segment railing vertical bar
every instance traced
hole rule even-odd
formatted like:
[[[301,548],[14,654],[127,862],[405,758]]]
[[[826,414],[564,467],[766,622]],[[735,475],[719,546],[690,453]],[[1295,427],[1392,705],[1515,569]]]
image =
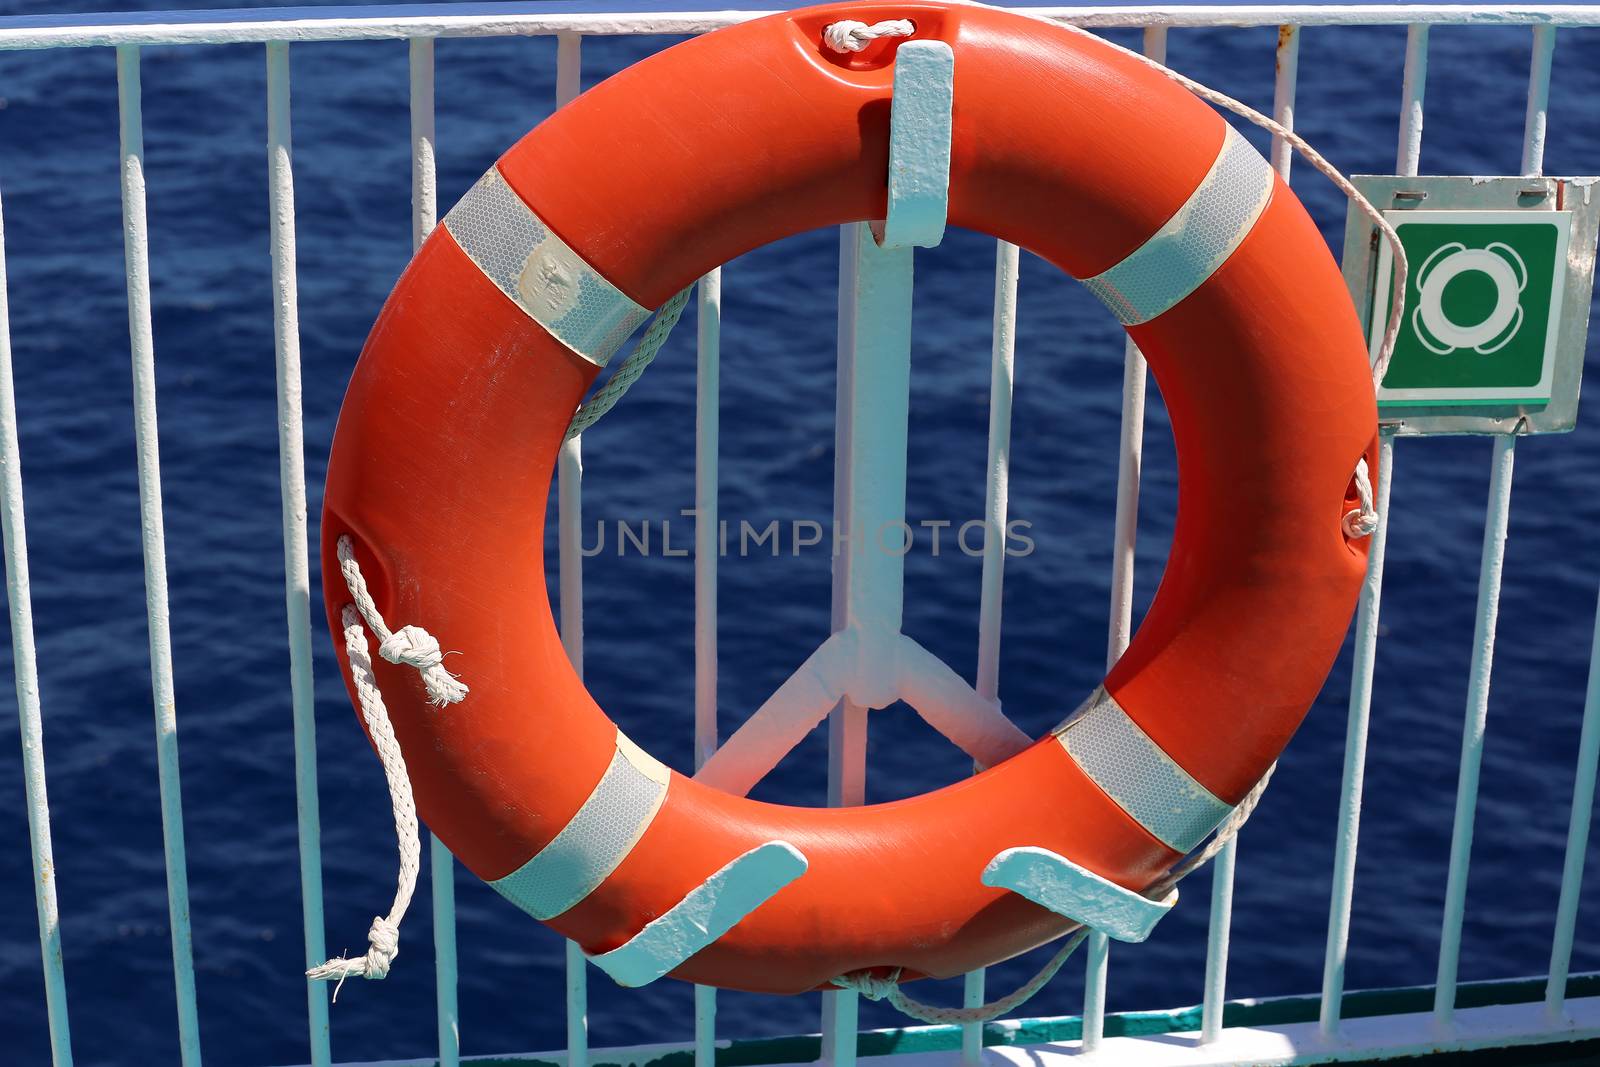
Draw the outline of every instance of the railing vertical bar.
[[[1408,26],[1403,72],[1402,107],[1399,123],[1397,155],[1397,172],[1402,175],[1415,175],[1419,173],[1421,144],[1424,122],[1424,105],[1428,65],[1429,25],[1424,22]]]
[[[1449,1023],[1453,1018],[1467,883],[1479,785],[1507,525],[1509,517],[1516,435],[1506,434],[1495,438],[1479,586],[1471,669],[1439,959],[1434,1014],[1440,1023]],[[1554,26],[1537,26],[1533,31],[1521,172],[1531,177],[1542,173],[1551,71],[1555,41]]]
[[[433,38],[414,38],[409,41],[409,86],[412,177],[412,196],[413,248],[418,249],[435,227],[437,220],[437,187],[435,97],[435,43]]]
[[[1142,463],[1142,451],[1147,378],[1147,365],[1137,347],[1128,338],[1124,351],[1124,371],[1111,585],[1111,603],[1106,660],[1108,671],[1121,656],[1131,641],[1134,568]],[[1144,53],[1152,59],[1165,64],[1167,51],[1167,27],[1155,26],[1144,30]]]
[[[1340,1024],[1358,846],[1363,785],[1394,463],[1394,435],[1381,432],[1376,508],[1380,523],[1371,538],[1367,570],[1358,601],[1352,661],[1352,672],[1321,997],[1319,1024],[1323,1036],[1333,1038]],[[1396,168],[1401,175],[1416,175],[1419,169],[1428,58],[1429,26],[1415,23],[1408,28],[1403,77]]]
[[[1549,1016],[1553,1022],[1563,1013],[1594,801],[1597,765],[1600,761],[1600,607],[1598,605],[1589,666],[1588,686],[1584,708],[1563,872],[1547,982],[1545,1004]]]
[[[980,1063],[982,1056],[984,1023],[964,1023],[963,1027],[962,1044],[962,1062],[969,1065]],[[963,983],[963,1007],[969,1009],[983,1007],[986,997],[986,970],[980,969],[966,973]]]
[[[1551,25],[1538,25],[1533,28],[1529,84],[1521,167],[1523,175],[1534,176],[1542,174],[1547,127],[1548,107],[1553,56],[1556,40],[1556,27]]]
[[[1279,28],[1276,56],[1274,94],[1274,120],[1287,129],[1293,131],[1296,101],[1301,32],[1299,25],[1284,25]],[[1271,146],[1271,162],[1273,167],[1284,180],[1288,180],[1294,153],[1291,145],[1279,135],[1273,134]]]
[[[116,49],[121,149],[121,179],[130,340],[132,358],[136,446],[160,800],[163,829],[180,1051],[184,1067],[198,1067],[200,1057],[178,755],[160,471],[149,275],[139,47],[124,44]]]
[[[1239,841],[1237,836],[1227,842],[1212,862],[1212,881],[1202,1011],[1201,1044],[1208,1044],[1220,1038],[1226,995],[1227,966],[1230,945],[1233,893]],[[1279,29],[1275,51],[1274,118],[1283,128],[1293,131],[1294,127],[1301,31],[1298,25],[1283,25]],[[1293,154],[1292,147],[1282,136],[1274,134],[1271,147],[1272,165],[1283,181],[1289,182]]]
[[[834,522],[847,538],[852,532],[842,526],[848,519],[853,432],[850,401],[854,372],[853,334],[858,277],[856,252],[860,222],[841,226],[838,294],[837,371],[834,489]],[[828,760],[827,798],[830,806],[858,805],[864,802],[867,710],[845,698],[828,718]],[[833,990],[822,993],[822,1059],[836,1067],[854,1067],[859,1013],[858,994],[853,990]],[[836,552],[833,559],[831,627],[835,632],[845,627],[851,552]]]
[[[697,356],[696,399],[694,608],[695,612],[695,733],[694,760],[697,771],[716,749],[718,742],[718,632],[719,494],[721,269],[715,269],[700,279],[697,291]],[[695,986],[695,1067],[715,1067],[716,988]]]
[[[700,279],[697,290],[697,328],[695,542],[695,763],[697,770],[716,749],[718,742],[718,556],[720,412],[719,408],[720,386],[721,269],[717,268]]]
[[[438,838],[430,834],[430,873],[435,955],[436,1009],[439,1049],[439,1067],[458,1067],[460,1060],[460,1038],[457,981],[457,950],[455,909],[454,856]]]
[[[326,960],[310,610],[311,597],[308,549],[308,510],[305,474],[302,384],[298,331],[297,286],[287,44],[268,45],[268,163],[282,516],[285,562],[285,588],[289,643],[303,924],[308,967]],[[327,986],[307,981],[310,1052],[314,1067],[324,1067],[331,1062]]]
[[[0,207],[0,527],[4,533],[5,564],[21,742],[21,754],[50,1042],[54,1067],[70,1067],[72,1059],[54,863],[44,761],[41,705],[33,623],[10,332],[3,212]]]
[[[997,701],[1009,480],[1010,437],[1012,417],[1018,277],[1021,256],[1017,246],[1000,240],[996,245],[994,300],[989,395],[989,420],[986,469],[985,536],[982,561],[976,694],[988,701]],[[970,1023],[963,1025],[962,1052],[964,1063],[977,1064],[982,1056],[984,1023]],[[969,1009],[982,1006],[985,1000],[985,972],[981,968],[965,975],[962,1004]]]
[[[1211,1044],[1220,1037],[1223,1024],[1227,964],[1230,937],[1237,838],[1228,841],[1211,863],[1213,882],[1209,918],[1200,1044]]]
[[[1107,670],[1115,664],[1131,641],[1134,563],[1136,545],[1147,374],[1146,362],[1131,339],[1125,342],[1123,392],[1113,550],[1107,652]],[[1103,1035],[1109,940],[1103,933],[1091,931],[1085,943],[1085,981],[1081,1047],[1087,1052],[1098,1047]],[[1165,26],[1147,26],[1143,32],[1143,53],[1158,62],[1166,63],[1168,32]]]
[[[440,1067],[457,1067],[460,1061],[460,1048],[454,868],[454,857],[438,838],[430,834],[430,876],[435,963],[436,1007]],[[433,38],[414,38],[409,41],[409,86],[412,162],[413,248],[418,249],[437,223],[437,192],[434,61],[435,43]]]
[[[1484,741],[1505,542],[1509,515],[1516,437],[1508,434],[1495,436],[1479,578],[1475,623],[1452,838],[1443,917],[1433,1014],[1440,1024],[1450,1024],[1454,1015],[1460,946]]]
[[[1380,522],[1371,537],[1367,569],[1359,597],[1355,628],[1342,779],[1319,1018],[1321,1032],[1330,1039],[1337,1031],[1341,1016],[1359,830],[1366,750],[1372,693],[1393,470],[1394,439],[1391,433],[1381,433],[1376,508]]]
[[[583,672],[583,589],[581,539],[581,499],[582,469],[581,436],[565,441],[558,455],[558,514],[560,631],[565,651],[581,679]],[[579,945],[568,940],[566,950],[567,1067],[587,1067],[589,1058],[587,1022],[587,961]],[[581,34],[568,32],[557,36],[556,107],[570,103],[581,91]]]

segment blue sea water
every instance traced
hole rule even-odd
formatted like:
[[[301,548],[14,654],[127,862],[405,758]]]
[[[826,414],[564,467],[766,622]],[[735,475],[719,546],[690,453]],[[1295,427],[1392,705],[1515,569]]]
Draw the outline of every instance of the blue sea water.
[[[259,45],[147,49],[143,69],[160,431],[195,959],[204,1052],[216,1064],[299,1064],[307,1055],[281,546],[266,204],[264,61]],[[0,53],[0,172],[62,938],[78,1063],[175,1063],[175,1010],[152,730],[119,210],[116,87],[112,52]],[[1521,442],[1461,972],[1464,980],[1541,973],[1547,964],[1600,561],[1600,395],[1592,381],[1575,434]],[[1399,444],[1348,985],[1429,983],[1438,943],[1490,446],[1479,438]],[[1022,270],[1011,506],[1037,547],[1008,563],[1001,693],[1008,713],[1030,732],[1050,727],[1100,678],[1104,650],[1121,367],[1120,330],[1076,285],[1027,257]],[[308,470],[314,515],[342,391],[367,329],[410,251],[406,46],[389,43],[295,45],[293,103]],[[692,561],[615,552],[615,522],[662,524],[692,504],[693,327],[687,320],[644,380],[586,440],[586,540],[604,522],[609,547],[586,564],[588,681],[632,736],[679,769],[690,765]],[[725,270],[722,508],[732,524],[830,518],[836,234],[805,234],[748,255]],[[1314,992],[1320,978],[1348,680],[1348,651],[1285,757],[1272,790],[1241,842],[1229,989],[1234,996]],[[993,240],[956,231],[919,257],[908,518],[961,522],[981,515]],[[329,948],[355,951],[394,887],[392,833],[381,771],[359,731],[314,608],[322,828]],[[458,870],[462,1045],[469,1054],[563,1046],[560,940]],[[784,553],[728,559],[721,568],[722,731],[730,732],[828,632],[829,557]],[[1517,28],[1434,29],[1422,169],[1437,173],[1511,173],[1518,166],[1530,35]],[[550,39],[444,40],[438,46],[439,187],[446,205],[552,105],[555,53]],[[1301,131],[1347,173],[1392,167],[1404,28],[1306,30],[1296,118]],[[45,1063],[48,1055],[18,745],[0,734],[0,1044],[9,1063]],[[434,1048],[433,971],[425,875],[387,981],[347,984],[332,1011],[336,1060],[421,1056]],[[907,558],[906,630],[969,677],[974,669],[979,563],[946,545],[936,558],[925,534]],[[1149,944],[1112,952],[1112,1010],[1194,1004],[1200,997],[1207,875]],[[1563,31],[1555,59],[1546,168],[1556,174],[1600,172],[1600,31]],[[966,774],[968,761],[901,706],[873,715],[869,800],[912,794]],[[1174,31],[1170,63],[1261,108],[1271,106],[1273,29]],[[691,990],[672,981],[629,993],[595,975],[589,1013],[597,1046],[689,1038]],[[1176,507],[1173,448],[1159,397],[1152,395],[1138,573],[1139,611],[1158,581]],[[719,1020],[726,1037],[814,1031],[817,1000],[723,995]],[[759,791],[768,798],[821,803],[826,764],[819,731]],[[674,41],[655,38],[586,41],[586,85]],[[1345,211],[1337,192],[1303,165],[1293,184],[1337,249]],[[1080,1004],[1081,968],[1073,963],[1028,1011],[1071,1014]],[[1600,912],[1581,919],[1576,969],[1600,968]],[[1032,956],[993,969],[991,989],[1009,990],[1037,965]],[[894,1013],[865,1004],[863,1025],[894,1025]]]

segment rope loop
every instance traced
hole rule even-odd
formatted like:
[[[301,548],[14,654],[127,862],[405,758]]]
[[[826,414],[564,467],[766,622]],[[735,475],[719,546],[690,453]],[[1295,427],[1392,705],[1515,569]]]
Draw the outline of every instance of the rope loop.
[[[884,20],[870,25],[856,20],[844,20],[830,24],[823,29],[823,41],[833,51],[839,53],[860,53],[874,40],[891,37],[909,37],[915,33],[915,25],[910,19]]]
[[[351,537],[343,535],[337,542],[337,558],[353,602],[343,607],[341,617],[350,674],[368,733],[381,761],[390,795],[399,860],[395,895],[388,915],[375,917],[368,931],[368,950],[360,957],[334,957],[305,971],[307,978],[314,981],[336,980],[335,999],[344,980],[354,976],[376,981],[386,977],[399,951],[399,927],[413,896],[421,862],[420,839],[413,792],[405,760],[374,675],[366,628],[379,638],[379,654],[389,662],[417,669],[434,704],[439,705],[461,701],[469,689],[441,666],[444,656],[437,640],[423,628],[409,625],[391,631],[376,608],[355,556]]]
[[[832,984],[840,988],[851,989],[870,1000],[885,1000],[908,1017],[932,1024],[959,1024],[988,1022],[1007,1014],[1031,998],[1055,975],[1087,937],[1088,929],[1080,928],[1069,938],[1043,968],[1014,992],[983,1005],[971,1008],[957,1008],[932,1005],[911,998],[905,994],[899,982],[901,972],[898,968],[885,977],[878,977],[868,972],[859,972],[834,979]]]
[[[692,284],[676,294],[658,310],[633,350],[602,387],[578,408],[566,431],[565,440],[574,439],[606,414],[641,376],[654,359],[678,321],[693,289]]]
[[[1374,502],[1374,493],[1367,460],[1363,457],[1357,461],[1353,478],[1359,501],[1359,507],[1348,512],[1343,516],[1342,525],[1344,532],[1353,539],[1368,537],[1378,529],[1379,515]]]

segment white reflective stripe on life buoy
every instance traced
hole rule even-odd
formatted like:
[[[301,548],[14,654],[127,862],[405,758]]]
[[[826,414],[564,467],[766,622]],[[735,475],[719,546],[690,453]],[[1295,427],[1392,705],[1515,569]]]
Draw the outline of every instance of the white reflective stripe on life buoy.
[[[1202,286],[1248,235],[1270,200],[1275,180],[1270,164],[1242,137],[1229,126],[1215,162],[1186,202],[1160,230],[1116,265],[1083,282],[1127,327],[1155,319]]]
[[[1233,809],[1194,779],[1139,727],[1102,686],[1054,732],[1058,741],[1089,778],[1153,836],[1178,853],[1190,853]]]
[[[489,883],[498,892],[540,920],[556,917],[584,899],[621,864],[652,822],[666,796],[670,772],[618,730],[616,753],[592,793],[560,833],[518,870]]]
[[[447,214],[442,224],[469,258],[501,291],[563,344],[588,360],[602,367],[650,313],[614,286],[555,234],[506,183],[497,168],[491,168]]]

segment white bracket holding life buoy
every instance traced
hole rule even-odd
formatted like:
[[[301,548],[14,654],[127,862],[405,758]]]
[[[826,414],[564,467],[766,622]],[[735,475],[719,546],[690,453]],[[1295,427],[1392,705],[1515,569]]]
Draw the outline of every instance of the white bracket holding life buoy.
[[[980,696],[959,674],[902,631],[905,557],[912,531],[905,521],[913,246],[937,245],[945,227],[950,162],[953,54],[943,42],[908,40],[897,47],[891,129],[888,214],[881,241],[862,223],[846,227],[841,259],[841,291],[854,294],[841,304],[839,451],[842,461],[836,479],[837,535],[845,549],[835,557],[835,632],[705,761],[695,780],[743,796],[842,702],[862,710],[886,707],[901,699],[982,766],[992,766],[1028,747],[1034,740],[1008,719],[996,701]]]
[[[941,242],[946,225],[952,137],[953,82],[954,55],[950,46],[945,42],[912,40],[902,43],[896,51],[890,124],[887,219],[874,226],[874,235],[883,248],[934,247]]]
[[[744,853],[705,880],[669,910],[646,925],[639,933],[618,948],[588,958],[623,987],[640,987],[661,978],[725,934],[731,928],[806,871],[809,862],[800,850],[784,841],[770,841]]]
[[[994,857],[980,875],[983,885],[1008,889],[1051,911],[1074,920],[1109,937],[1124,942],[1142,942],[1179,899],[1175,885],[1157,900],[1116,884],[1047,849],[1031,846],[1006,849]]]

